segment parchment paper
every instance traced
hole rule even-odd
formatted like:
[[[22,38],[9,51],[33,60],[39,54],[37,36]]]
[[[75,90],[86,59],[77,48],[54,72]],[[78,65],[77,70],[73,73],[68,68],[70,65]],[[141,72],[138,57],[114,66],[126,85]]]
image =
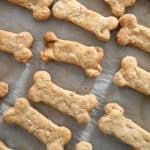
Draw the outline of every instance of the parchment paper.
[[[130,150],[132,149],[113,137],[105,135],[99,131],[97,124],[98,119],[103,115],[103,106],[109,101],[116,102],[123,106],[126,112],[125,115],[150,132],[150,97],[146,96],[128,88],[119,88],[112,84],[112,78],[114,74],[119,67],[123,57],[129,55],[136,57],[140,66],[150,72],[150,54],[129,46],[123,47],[116,44],[115,39],[117,30],[112,32],[111,37],[112,37],[110,42],[99,42],[95,36],[72,24],[52,18],[45,22],[39,22],[33,19],[31,12],[18,6],[13,5],[7,2],[7,0],[0,0],[0,29],[16,32],[29,31],[34,37],[34,43],[32,49],[34,56],[28,64],[24,65],[18,62],[11,56],[5,53],[0,52],[0,80],[8,82],[10,86],[10,91],[9,95],[0,101],[0,139],[4,140],[10,147],[16,150],[44,150],[45,146],[37,139],[19,127],[2,123],[1,117],[3,112],[10,107],[14,105],[16,99],[20,97],[27,97],[27,93],[29,88],[33,83],[32,77],[34,72],[40,70],[46,70],[51,74],[53,82],[66,89],[75,91],[81,94],[94,93],[97,97],[100,104],[98,109],[95,110],[91,113],[92,121],[85,125],[78,125],[72,118],[42,104],[31,104],[34,107],[44,114],[50,119],[59,125],[67,126],[72,132],[73,136],[71,142],[66,146],[66,150],[73,150],[76,143],[81,140],[85,140],[90,142],[94,145],[94,150]],[[86,78],[82,69],[72,65],[54,62],[45,64],[39,60],[39,52],[43,46],[43,34],[47,31],[52,31],[56,33],[59,38],[70,40],[77,41],[87,45],[100,46],[104,49],[105,56],[102,65],[104,71],[102,75],[95,79]],[[139,23],[150,27],[150,0],[137,0],[135,7],[130,8],[126,11],[136,15]],[[78,0],[90,9],[94,10],[106,16],[111,16],[111,10],[107,4],[102,0]]]

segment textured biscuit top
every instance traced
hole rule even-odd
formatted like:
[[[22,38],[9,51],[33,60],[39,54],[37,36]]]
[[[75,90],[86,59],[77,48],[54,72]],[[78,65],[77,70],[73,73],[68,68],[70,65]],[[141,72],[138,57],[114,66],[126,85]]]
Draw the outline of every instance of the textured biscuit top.
[[[59,1],[55,3],[52,9],[53,15],[57,18],[67,20],[83,28],[88,31],[92,32],[93,33],[97,36],[97,38],[103,41],[108,41],[110,38],[110,31],[118,27],[118,22],[117,18],[111,16],[109,17],[105,17],[93,11],[88,9],[83,5],[77,1],[75,0],[59,0]]]
[[[58,126],[52,122],[53,121],[47,119],[45,116],[40,113],[35,109],[30,106],[28,101],[26,99],[22,98],[21,98],[17,100],[16,101],[15,107],[13,107],[7,110],[3,115],[3,121],[6,123],[19,125],[20,126],[27,130],[27,131],[35,136],[42,142],[47,145],[53,145],[54,143],[61,146],[61,145],[63,146],[67,144],[70,141],[71,137],[71,133],[69,129],[65,127],[62,127]]]
[[[135,58],[131,56],[126,56],[128,57],[123,58],[120,70],[114,75],[113,81],[116,85],[121,86],[128,86],[134,89],[147,95],[150,95],[150,72],[147,71],[137,66],[137,62],[136,58]]]
[[[35,19],[42,21],[47,20],[50,15],[51,11],[50,13],[50,9],[49,6],[52,4],[53,0],[7,0],[12,3],[26,8],[33,11],[33,15]]]
[[[42,102],[50,106],[51,107],[55,108],[60,111],[75,118],[79,123],[86,123],[91,120],[90,119],[89,112],[91,111],[98,106],[98,102],[95,96],[91,94],[84,95],[80,95],[72,91],[66,90],[58,86],[51,81],[51,76],[45,71],[39,71],[34,74],[34,79],[35,83],[30,89],[28,93],[28,95],[31,101],[39,103],[40,102]]]
[[[40,55],[41,59],[44,61],[56,61],[69,63],[82,67],[85,71],[86,75],[90,77],[95,77],[99,75],[102,71],[102,66],[101,68],[100,62],[103,58],[104,55],[103,50],[101,47],[97,47],[89,46],[84,45],[77,42],[59,39],[53,32],[48,32],[44,35],[45,45],[45,46],[43,50],[41,50]]]
[[[75,150],[93,150],[92,145],[93,144],[83,141],[82,141],[77,144],[76,145]]]
[[[105,1],[109,6],[110,4],[110,6],[112,10],[112,12],[115,16],[119,17],[123,15],[125,11],[125,8],[128,7],[133,6],[135,4],[136,0],[105,0]]]
[[[33,39],[32,35],[28,32],[23,32],[16,34],[18,33],[7,32],[9,31],[0,30],[0,51],[7,52],[13,54],[15,58],[17,61],[25,63],[32,57],[32,53],[30,49],[28,49],[32,46],[33,40]]]
[[[120,19],[119,17],[119,23],[121,27],[120,31],[117,34],[117,42],[121,45],[127,45],[129,44],[133,46],[141,49],[147,52],[150,52],[150,28],[147,27],[142,25],[139,25],[137,22],[136,16],[135,16],[132,14],[127,14],[123,15]]]
[[[9,88],[8,89],[8,84],[4,82],[0,82],[0,98],[5,96],[8,92]]]
[[[136,124],[131,120],[127,118],[122,114],[124,114],[124,110],[121,106],[116,103],[110,103],[105,106],[105,112],[106,114],[102,117],[100,118],[99,122],[99,126],[100,130],[106,134],[115,136],[123,142],[130,145],[131,146],[136,150],[150,150],[150,133],[145,130]]]

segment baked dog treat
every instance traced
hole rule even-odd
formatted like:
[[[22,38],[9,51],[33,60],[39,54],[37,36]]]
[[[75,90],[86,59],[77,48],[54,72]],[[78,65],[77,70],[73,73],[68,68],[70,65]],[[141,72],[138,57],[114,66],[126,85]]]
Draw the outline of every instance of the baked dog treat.
[[[5,30],[0,30],[0,51],[1,51],[13,54],[16,60],[20,62],[25,63],[32,57],[32,53],[30,49],[29,49],[31,46],[33,42],[33,38],[31,34],[27,32],[22,32],[18,34],[10,32],[4,31]]]
[[[9,89],[8,84],[4,82],[0,82],[0,98],[6,96],[8,93]]]
[[[104,41],[108,41],[110,38],[110,31],[111,31],[116,28],[117,28],[118,24],[118,22],[117,18],[111,16],[109,17],[105,17],[91,10],[89,10],[83,5],[78,2],[79,1],[73,0],[59,0],[59,1],[55,3],[52,9],[53,14],[56,18],[66,20],[71,22],[81,27],[86,30],[91,32],[96,35],[98,39]]]
[[[34,80],[35,84],[31,87],[28,94],[29,98],[32,102],[38,103],[41,102],[46,104],[68,115],[69,115],[74,118],[80,123],[86,123],[90,121],[90,119],[89,112],[96,107],[97,107],[98,103],[95,96],[93,95],[79,95],[71,91],[65,90],[60,87],[59,87],[52,82],[51,79],[50,75],[47,72],[43,71],[39,71],[34,74]]]
[[[82,141],[77,144],[76,145],[76,146],[75,150],[93,150],[92,145],[93,144],[83,141]]]
[[[137,0],[105,0],[106,3],[111,7],[112,11],[113,14],[117,17],[119,17],[123,15],[125,11],[126,7],[130,7],[134,5],[136,1]]]
[[[1,141],[0,142],[0,150],[14,150],[9,148]]]
[[[105,112],[106,114],[104,116],[100,118],[99,122],[99,126],[100,130],[106,134],[115,136],[123,142],[131,146],[136,150],[149,150],[150,148],[150,133],[143,129],[132,121],[133,120],[130,120],[124,116],[124,109],[116,103],[110,103],[105,106]]]
[[[3,115],[3,121],[6,123],[11,124],[15,124],[25,129],[36,137],[48,147],[47,149],[51,150],[55,150],[59,148],[60,148],[63,150],[63,147],[70,141],[71,137],[71,133],[69,129],[65,127],[60,127],[55,124],[51,121],[46,118],[46,117],[30,106],[30,105],[26,99],[22,98],[21,98],[17,100],[16,101],[15,107],[13,107],[6,111]],[[54,144],[56,149],[49,149],[54,146]]]
[[[44,37],[45,41],[45,48],[40,52],[40,56],[43,61],[52,61],[52,60],[60,62],[65,62],[73,64],[80,66],[84,69],[87,76],[91,77],[95,77],[99,75],[102,71],[102,68],[99,63],[103,58],[104,54],[103,53],[103,49],[99,47],[89,47],[76,42],[58,39],[55,34],[51,32],[47,32]]]
[[[144,93],[142,94],[150,95],[150,73],[137,66],[137,62],[136,58],[135,58],[131,56],[126,56],[128,57],[123,58],[121,66],[121,68],[115,75],[113,79],[113,82],[118,86],[122,86],[120,87],[126,86],[130,87],[138,91]]]
[[[150,52],[150,28],[137,24],[137,20],[135,16],[132,14],[126,14],[122,16],[119,20],[119,22],[122,27],[118,33],[117,34],[117,42],[121,45],[131,45],[135,47],[139,48],[147,52]]]
[[[50,10],[49,6],[50,7],[53,1],[54,0],[7,0],[12,3],[28,9],[33,11],[33,16],[36,20],[43,21],[48,19],[51,13]]]

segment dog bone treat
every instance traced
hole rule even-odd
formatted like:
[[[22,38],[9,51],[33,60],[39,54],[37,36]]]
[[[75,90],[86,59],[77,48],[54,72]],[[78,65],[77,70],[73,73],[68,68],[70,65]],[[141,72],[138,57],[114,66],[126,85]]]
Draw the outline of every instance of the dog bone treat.
[[[99,126],[100,130],[106,134],[115,136],[123,142],[133,147],[134,149],[139,150],[149,150],[150,148],[150,133],[143,129],[132,121],[133,120],[130,120],[124,116],[124,110],[122,107],[115,103],[110,103],[105,106],[105,110],[106,114],[99,120]]]
[[[6,96],[8,93],[9,89],[8,84],[4,82],[0,82],[0,98]]]
[[[113,82],[117,85],[123,87],[123,86],[127,86],[132,88],[138,91],[144,93],[142,94],[150,95],[150,73],[137,66],[137,62],[136,58],[130,56],[126,56],[128,57],[123,58],[121,66],[121,68],[115,75],[113,79]]]
[[[126,14],[122,16],[119,20],[119,22],[122,27],[118,33],[117,36],[117,42],[121,45],[127,45],[129,44],[133,46],[141,49],[147,52],[150,52],[150,28],[140,25],[137,24],[137,20],[135,16],[131,14]]]
[[[0,150],[14,150],[9,148],[8,148],[0,139]]]
[[[118,17],[122,16],[124,14],[125,10],[126,7],[130,7],[134,5],[136,1],[137,0],[105,0],[106,3],[111,7],[112,11],[113,14]]]
[[[51,5],[53,1],[54,0],[7,0],[12,3],[28,9],[33,11],[33,17],[37,20],[44,21],[42,20],[47,20],[51,13],[49,8]]]
[[[53,14],[56,18],[66,20],[71,22],[85,29],[86,30],[91,32],[96,35],[98,39],[104,41],[108,41],[110,38],[110,31],[111,31],[116,28],[117,28],[118,24],[118,20],[114,17],[105,17],[91,10],[89,10],[84,6],[77,1],[75,0],[59,0],[59,1],[55,3],[52,9]]]
[[[56,125],[51,121],[41,114],[36,110],[30,106],[30,105],[26,99],[21,98],[17,100],[16,101],[15,107],[11,108],[3,114],[3,121],[6,123],[11,124],[15,124],[20,126],[27,130],[27,131],[35,136],[42,142],[47,145],[48,148],[47,149],[49,148],[49,150],[56,150],[54,149],[50,149],[52,144],[53,147],[55,144],[55,148],[59,150],[63,150],[63,147],[69,142],[71,138],[71,134],[70,130],[64,127],[60,127]]]
[[[1,30],[0,31],[0,51],[7,52],[13,54],[16,60],[20,62],[26,63],[32,56],[32,53],[30,49],[29,49],[31,46],[33,42],[33,38],[31,34],[27,32],[22,32],[18,34],[14,33]]]
[[[102,71],[102,69],[99,63],[103,58],[104,54],[103,53],[103,49],[99,47],[89,47],[76,42],[69,41],[65,40],[58,39],[55,34],[51,32],[47,32],[44,37],[45,41],[45,48],[41,51],[40,56],[43,61],[52,61],[52,60],[60,62],[65,62],[73,64],[80,66],[84,69],[87,76],[91,77],[95,77],[99,75]]]
[[[83,95],[85,96],[79,95],[71,91],[65,90],[60,87],[59,87],[52,82],[51,79],[50,75],[47,72],[43,71],[39,71],[34,74],[34,79],[35,83],[30,89],[28,94],[31,101],[38,103],[41,102],[46,104],[58,110],[71,116],[76,119],[79,123],[86,123],[91,120],[90,119],[89,112],[96,107],[97,107],[98,103],[95,96],[93,95]]]
[[[77,144],[76,145],[76,146],[75,150],[93,150],[92,145],[93,144],[83,141],[82,141]]]

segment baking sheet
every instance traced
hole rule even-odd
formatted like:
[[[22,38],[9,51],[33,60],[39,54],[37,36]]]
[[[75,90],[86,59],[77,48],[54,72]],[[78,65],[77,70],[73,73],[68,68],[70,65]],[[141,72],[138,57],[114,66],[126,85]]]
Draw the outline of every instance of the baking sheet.
[[[33,104],[33,106],[50,119],[59,125],[67,126],[72,132],[73,137],[70,143],[66,146],[66,150],[73,150],[74,146],[78,141],[83,140],[89,141],[93,144],[94,150],[130,150],[132,149],[113,137],[105,135],[99,131],[97,124],[99,117],[103,115],[103,107],[108,101],[113,102],[117,102],[124,107],[126,112],[125,115],[150,132],[150,98],[128,88],[119,88],[112,84],[112,78],[114,74],[119,67],[123,57],[129,55],[136,57],[140,66],[149,71],[150,71],[150,54],[129,46],[123,47],[116,44],[115,37],[117,30],[112,32],[111,37],[111,41],[105,43],[98,41],[95,36],[70,23],[51,18],[45,22],[39,22],[33,19],[31,12],[27,10],[9,3],[5,0],[0,0],[0,29],[16,32],[29,31],[34,37],[34,43],[32,49],[34,56],[28,64],[24,65],[19,63],[11,56],[5,53],[0,52],[0,80],[8,82],[11,88],[9,95],[0,101],[0,139],[4,140],[8,145],[16,150],[44,150],[45,146],[37,139],[22,129],[16,126],[3,124],[1,118],[3,112],[10,107],[14,105],[16,99],[20,97],[26,97],[29,88],[33,83],[32,77],[34,72],[40,70],[45,70],[50,73],[54,82],[58,85],[66,89],[75,91],[82,94],[92,93],[96,95],[100,104],[99,108],[95,110],[91,113],[92,121],[85,125],[79,125],[71,118],[66,115],[63,115],[59,112],[42,104]],[[54,62],[45,64],[39,60],[39,52],[43,46],[43,34],[48,31],[52,31],[55,32],[57,36],[61,38],[80,42],[87,45],[101,46],[104,49],[105,57],[102,63],[103,69],[104,71],[102,75],[95,79],[87,78],[81,68],[67,64]],[[126,11],[136,15],[139,23],[144,25],[150,27],[150,0],[137,0],[135,7],[130,8]],[[107,16],[111,15],[111,11],[107,4],[105,4],[103,0],[78,0],[89,8]]]

